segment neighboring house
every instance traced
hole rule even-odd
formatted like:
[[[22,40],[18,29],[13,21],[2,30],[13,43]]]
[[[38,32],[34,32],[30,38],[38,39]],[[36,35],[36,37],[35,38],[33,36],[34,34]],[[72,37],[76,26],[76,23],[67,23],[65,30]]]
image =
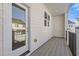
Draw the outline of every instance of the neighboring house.
[[[75,32],[75,22],[73,22],[69,20],[68,21],[68,30],[71,32]]]
[[[76,23],[76,27],[79,27],[79,18],[77,18],[75,22]]]
[[[26,26],[25,28],[25,24],[22,20],[16,19],[13,18],[12,23],[12,29],[16,31],[17,30],[25,30]]]

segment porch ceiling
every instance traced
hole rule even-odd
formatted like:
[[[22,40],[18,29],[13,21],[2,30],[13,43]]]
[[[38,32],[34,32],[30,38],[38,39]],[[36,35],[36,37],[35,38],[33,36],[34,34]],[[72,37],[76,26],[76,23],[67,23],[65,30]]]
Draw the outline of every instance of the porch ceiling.
[[[60,15],[66,13],[70,4],[71,3],[44,3],[47,8],[52,14],[53,16]]]

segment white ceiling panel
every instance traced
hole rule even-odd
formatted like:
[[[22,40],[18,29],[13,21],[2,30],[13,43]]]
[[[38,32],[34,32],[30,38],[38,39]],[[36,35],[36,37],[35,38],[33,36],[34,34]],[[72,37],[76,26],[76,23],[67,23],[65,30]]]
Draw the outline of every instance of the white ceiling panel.
[[[44,3],[47,8],[52,14],[54,16],[66,13],[70,4],[71,3]]]

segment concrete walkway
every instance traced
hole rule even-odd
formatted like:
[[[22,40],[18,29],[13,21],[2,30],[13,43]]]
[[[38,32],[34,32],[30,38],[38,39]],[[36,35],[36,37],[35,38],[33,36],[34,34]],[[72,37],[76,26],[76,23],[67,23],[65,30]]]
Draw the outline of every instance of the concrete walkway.
[[[69,48],[66,44],[66,42],[64,38],[54,38],[52,39],[51,39],[46,43],[32,53],[31,56],[72,56],[71,52]]]

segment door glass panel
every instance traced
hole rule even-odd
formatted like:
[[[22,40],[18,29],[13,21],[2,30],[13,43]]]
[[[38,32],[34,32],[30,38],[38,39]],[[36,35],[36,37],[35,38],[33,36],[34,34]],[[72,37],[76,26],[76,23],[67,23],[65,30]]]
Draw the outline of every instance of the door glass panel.
[[[15,4],[12,4],[12,50],[14,50],[23,46],[25,46],[26,40],[26,10],[23,8]]]

